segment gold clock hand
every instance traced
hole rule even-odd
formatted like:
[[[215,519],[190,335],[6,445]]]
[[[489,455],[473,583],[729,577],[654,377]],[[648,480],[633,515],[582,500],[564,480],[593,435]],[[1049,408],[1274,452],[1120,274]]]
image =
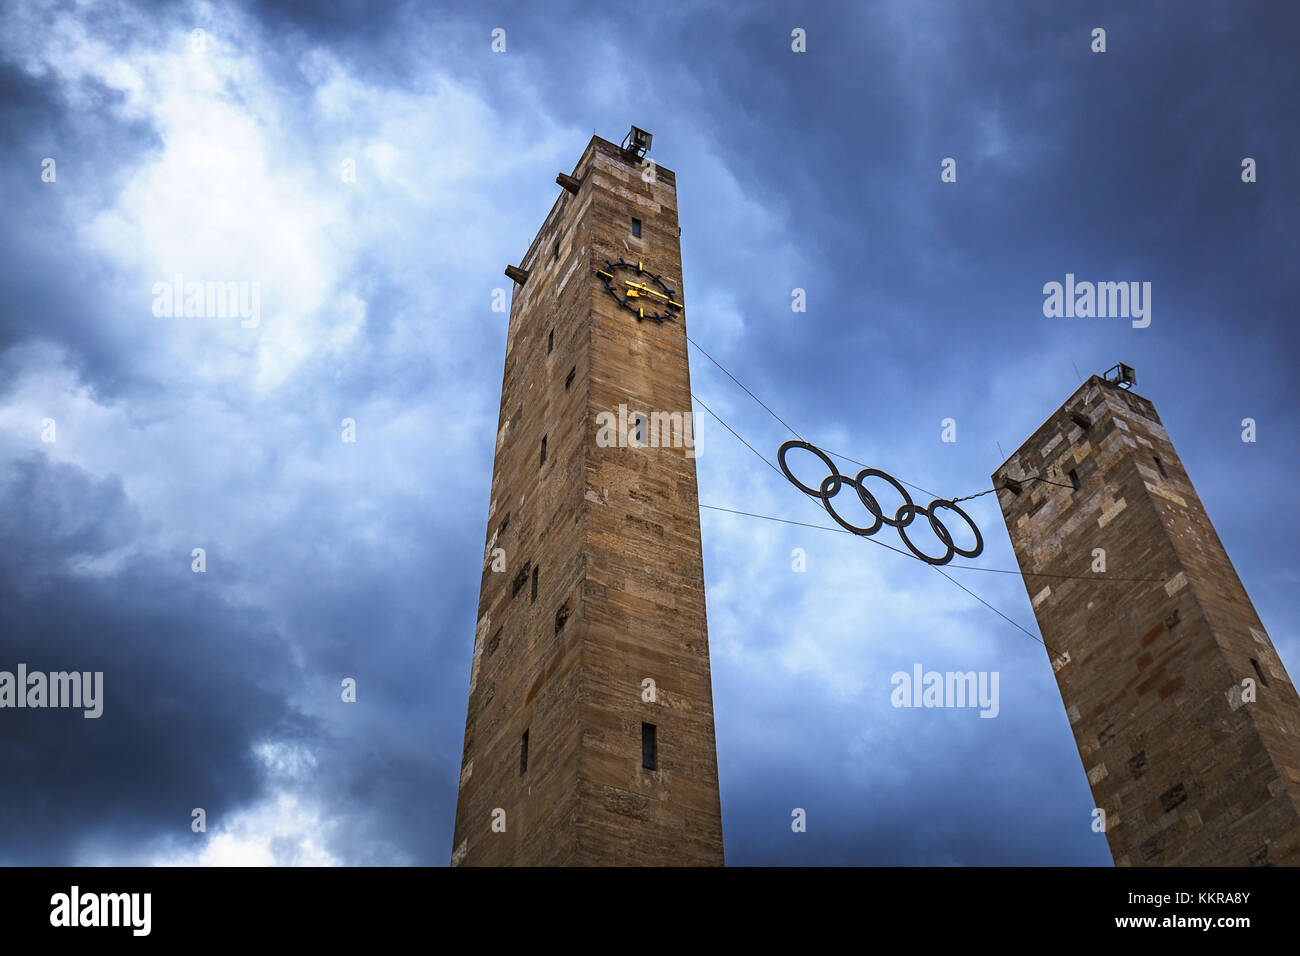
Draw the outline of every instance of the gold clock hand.
[[[632,289],[636,290],[636,294],[653,296],[664,300],[672,304],[676,305],[670,297],[650,289],[645,283],[637,284],[628,281],[624,283]]]
[[[684,308],[681,304],[674,301],[668,296],[649,289],[646,283],[637,284],[625,279],[625,284],[628,288],[627,296],[630,298],[646,296],[652,296],[664,300],[666,304],[672,307],[680,309]]]

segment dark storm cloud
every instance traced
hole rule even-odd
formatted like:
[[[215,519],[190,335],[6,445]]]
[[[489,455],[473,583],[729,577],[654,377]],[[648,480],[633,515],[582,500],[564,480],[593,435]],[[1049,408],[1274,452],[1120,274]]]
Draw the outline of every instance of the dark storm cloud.
[[[214,822],[261,791],[261,770],[251,760],[250,746],[268,736],[296,738],[313,732],[310,722],[287,706],[280,689],[297,676],[298,666],[259,613],[227,607],[183,561],[127,554],[109,572],[75,569],[138,541],[140,523],[115,478],[95,479],[76,468],[32,456],[0,471],[0,497],[7,505],[0,527],[0,580],[5,581],[5,600],[0,602],[1,668],[12,672],[20,661],[31,671],[103,671],[103,715],[87,720],[80,710],[4,710],[0,763],[5,769],[4,799],[0,801],[0,860],[7,863],[71,864],[89,841],[119,854],[164,835],[181,845],[190,838],[191,810],[202,806]]]
[[[159,144],[148,124],[119,115],[124,95],[90,79],[76,85],[77,105],[69,103],[64,87],[49,75],[32,75],[8,58],[0,57],[0,122],[10,139],[0,157],[0,194],[5,210],[5,227],[0,232],[0,256],[6,264],[0,278],[0,397],[12,383],[17,372],[10,346],[32,340],[56,342],[63,347],[91,387],[108,395],[119,390],[129,370],[121,361],[111,327],[98,320],[104,291],[113,278],[102,264],[71,255],[81,218],[111,204],[130,168]],[[40,176],[45,158],[54,159],[56,180],[68,188],[53,192]]]

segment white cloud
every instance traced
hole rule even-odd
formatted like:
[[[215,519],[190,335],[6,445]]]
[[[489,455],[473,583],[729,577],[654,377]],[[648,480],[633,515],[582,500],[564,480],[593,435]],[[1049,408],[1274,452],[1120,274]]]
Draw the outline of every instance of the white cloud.
[[[330,837],[341,821],[326,818],[319,806],[309,804],[288,793],[281,792],[236,813],[207,835],[195,834],[195,839],[201,841],[201,848],[184,851],[171,850],[151,862],[158,866],[335,866],[344,864],[325,847]]]

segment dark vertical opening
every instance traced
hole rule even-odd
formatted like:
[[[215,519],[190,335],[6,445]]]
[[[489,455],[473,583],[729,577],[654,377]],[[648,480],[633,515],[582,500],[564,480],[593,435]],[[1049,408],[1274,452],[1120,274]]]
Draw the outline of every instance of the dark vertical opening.
[[[513,598],[528,580],[529,564],[525,562],[518,572],[512,583],[512,588],[511,597]]]
[[[569,389],[576,375],[576,365],[570,371],[566,377],[564,386],[566,391]]]
[[[545,464],[547,453],[547,437],[543,436],[541,440],[540,453],[540,458],[539,467]]]
[[[553,351],[554,341],[554,331],[553,329],[549,331],[548,336],[547,353],[549,354]]]
[[[529,730],[524,730],[521,740],[520,761],[520,775],[523,776],[527,769],[528,763],[529,737]]]
[[[553,251],[553,261],[558,261],[559,257],[560,249],[560,241],[561,240],[557,239],[554,244]]]
[[[642,727],[642,765],[644,769],[657,770],[657,742],[655,725],[643,722]]]
[[[1161,477],[1163,478],[1167,478],[1167,473],[1159,457],[1155,457],[1154,456],[1154,461]]]
[[[538,568],[534,567],[532,570],[531,585],[531,600],[535,601],[538,595]]]
[[[1081,487],[1081,482],[1075,470],[1071,469],[1068,474],[1073,490],[1079,490]]]
[[[1261,684],[1265,687],[1269,686],[1268,682],[1257,660],[1252,658],[1251,663],[1256,673]]]
[[[632,236],[636,238],[640,238],[642,234],[642,224],[640,219],[636,218],[631,218],[631,228]]]

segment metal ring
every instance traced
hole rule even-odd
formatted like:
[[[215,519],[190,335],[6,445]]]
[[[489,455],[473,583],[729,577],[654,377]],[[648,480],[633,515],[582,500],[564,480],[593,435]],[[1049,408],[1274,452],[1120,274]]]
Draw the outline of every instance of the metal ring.
[[[873,497],[870,505],[863,497],[859,487],[859,497],[863,503],[874,516],[875,520],[869,528],[862,528],[852,525],[841,517],[831,506],[830,499],[835,493],[826,494],[822,496],[822,504],[834,520],[843,527],[853,533],[865,536],[874,535],[880,528],[885,519]],[[832,475],[823,480],[822,485],[823,490],[833,481],[858,487],[855,481],[845,476]]]
[[[789,441],[782,445],[778,452],[778,459],[782,472],[789,481],[806,494],[824,500],[838,493],[841,481],[849,480],[844,476],[840,476],[834,464],[828,456],[818,448],[810,443],[802,441]],[[831,473],[829,477],[835,480],[835,488],[829,492],[819,491],[812,489],[798,481],[793,475],[786,463],[785,456],[788,450],[795,447],[800,447],[812,452],[821,459]]]
[[[897,528],[900,538],[910,551],[925,562],[934,565],[943,565],[951,561],[955,551],[951,537],[946,528],[925,508],[914,504],[901,506],[896,517],[900,518],[904,511],[909,511],[911,515],[918,514],[926,514],[932,528],[946,548],[944,555],[938,558],[928,555],[915,546],[906,535],[904,524],[899,524]]]
[[[962,517],[974,532],[975,544],[972,549],[962,549],[952,544],[955,554],[970,558],[975,557],[982,553],[983,541],[979,528],[970,516],[951,501],[939,499],[930,503],[929,508],[931,525],[936,522],[933,512],[939,508],[946,508],[955,512]],[[945,527],[945,531],[951,543],[951,535]]]
[[[857,484],[859,497],[866,495],[872,498],[873,503],[876,499],[864,490],[863,483],[865,477],[881,477],[897,489],[907,505],[913,504],[910,495],[900,482],[884,471],[874,468],[865,468],[858,473],[855,480]],[[882,522],[892,527],[899,527],[897,513],[894,520],[884,518],[882,513]],[[878,511],[884,512],[877,503],[876,508],[870,508],[873,512]],[[904,525],[911,523],[912,517],[910,513]]]

